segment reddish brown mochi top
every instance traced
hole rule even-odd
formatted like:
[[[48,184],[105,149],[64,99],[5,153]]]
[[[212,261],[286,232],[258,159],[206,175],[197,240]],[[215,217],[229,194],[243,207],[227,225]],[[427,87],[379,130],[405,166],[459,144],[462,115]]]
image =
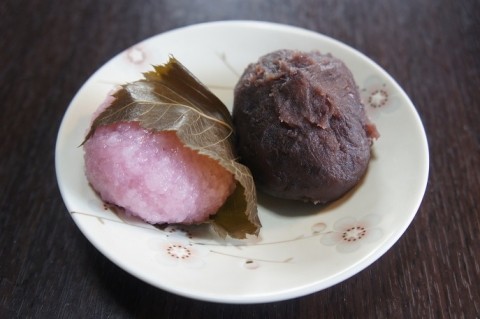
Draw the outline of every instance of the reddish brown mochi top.
[[[251,170],[258,187],[265,192],[277,197],[310,201],[317,203],[324,203],[337,199],[357,184],[366,171],[370,157],[370,150],[372,139],[377,137],[376,129],[367,119],[356,84],[350,71],[342,61],[330,55],[323,55],[318,52],[304,52],[288,50],[279,50],[261,57],[257,63],[249,64],[236,86],[233,113],[233,119],[237,134],[237,147],[242,160]]]

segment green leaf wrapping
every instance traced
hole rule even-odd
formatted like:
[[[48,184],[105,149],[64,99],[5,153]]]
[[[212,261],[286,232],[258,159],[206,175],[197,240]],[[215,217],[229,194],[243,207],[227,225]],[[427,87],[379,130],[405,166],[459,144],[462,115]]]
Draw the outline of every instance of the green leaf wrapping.
[[[236,157],[233,147],[233,138],[234,132],[230,113],[223,103],[179,62],[173,56],[165,65],[154,66],[154,71],[144,73],[144,79],[123,85],[114,95],[114,101],[93,122],[84,142],[93,135],[98,127],[119,122],[137,122],[144,128],[153,131],[175,131],[181,141],[188,147],[215,160],[235,177],[237,186],[234,192],[219,210],[209,221],[220,236],[224,237],[228,235],[234,238],[245,238],[247,234],[258,234],[261,224],[257,216],[256,194],[252,176],[248,168],[236,161]]]

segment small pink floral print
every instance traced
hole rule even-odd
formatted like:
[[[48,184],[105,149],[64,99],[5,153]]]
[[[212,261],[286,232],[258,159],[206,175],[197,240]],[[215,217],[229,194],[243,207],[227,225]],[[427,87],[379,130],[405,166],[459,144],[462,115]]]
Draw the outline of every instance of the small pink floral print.
[[[243,267],[247,269],[253,270],[259,268],[260,266],[259,262],[256,261],[251,259],[248,259],[243,262]]]
[[[397,108],[400,103],[399,99],[394,92],[393,88],[388,85],[377,76],[371,76],[364,81],[362,89],[360,90],[361,98],[362,102],[366,108],[366,110],[370,115],[377,116],[379,112],[391,113]]]
[[[139,64],[143,63],[146,59],[146,55],[144,51],[141,47],[136,46],[129,48],[126,52],[127,58],[131,63],[135,64]]]
[[[327,227],[326,223],[320,222],[315,224],[311,227],[313,235],[314,234],[319,234],[323,232]]]
[[[209,250],[202,246],[191,242],[192,237],[189,232],[182,229],[170,226],[164,229],[166,235],[164,238],[152,240],[150,243],[150,247],[156,251],[155,259],[163,265],[174,266],[182,266],[190,268],[197,268],[202,267],[205,263],[204,257],[208,254]]]
[[[374,227],[379,223],[380,217],[377,215],[371,214],[357,221],[355,218],[347,217],[339,220],[333,225],[334,230],[326,233],[322,236],[320,242],[327,246],[336,246],[337,251],[344,253],[352,252],[355,251],[361,247],[362,243],[369,243],[380,239],[383,234],[381,229]]]
[[[177,240],[173,241],[168,241],[158,246],[158,254],[155,256],[157,261],[165,265],[172,266],[183,266],[191,268],[199,268],[205,264],[204,258],[208,252],[200,246],[192,244],[186,241]]]

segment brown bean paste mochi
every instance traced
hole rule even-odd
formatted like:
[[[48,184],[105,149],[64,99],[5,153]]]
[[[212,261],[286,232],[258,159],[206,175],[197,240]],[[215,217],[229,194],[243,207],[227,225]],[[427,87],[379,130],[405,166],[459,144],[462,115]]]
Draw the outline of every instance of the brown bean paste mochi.
[[[304,52],[288,50],[279,50],[261,57],[258,62],[248,66],[235,87],[233,117],[237,135],[238,151],[242,161],[250,168],[259,189],[276,197],[308,201],[316,203],[327,203],[340,197],[357,184],[366,171],[370,158],[372,139],[379,137],[375,126],[368,121],[356,84],[350,71],[342,61],[330,55],[324,55],[317,52]]]

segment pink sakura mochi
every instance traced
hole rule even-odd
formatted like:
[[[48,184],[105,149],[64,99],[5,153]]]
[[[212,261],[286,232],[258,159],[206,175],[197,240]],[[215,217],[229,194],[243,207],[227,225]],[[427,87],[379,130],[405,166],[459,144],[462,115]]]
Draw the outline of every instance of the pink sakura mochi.
[[[124,122],[99,127],[91,137],[84,143],[86,176],[91,185],[105,202],[124,208],[127,213],[139,217],[149,223],[180,223],[189,224],[200,223],[206,220],[220,208],[235,188],[234,176],[214,160],[185,146],[173,131],[154,132],[142,128],[138,123]]]

